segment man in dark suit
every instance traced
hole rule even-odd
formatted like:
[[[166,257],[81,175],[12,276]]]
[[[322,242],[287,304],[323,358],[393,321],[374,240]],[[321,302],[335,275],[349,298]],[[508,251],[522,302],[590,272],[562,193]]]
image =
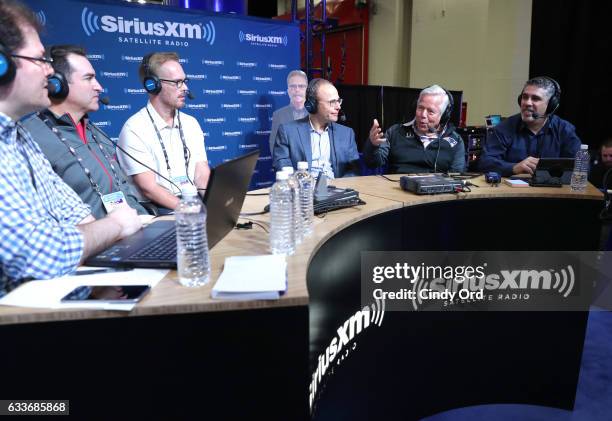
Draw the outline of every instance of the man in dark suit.
[[[307,75],[301,70],[292,70],[287,77],[287,92],[291,102],[286,106],[274,111],[272,118],[272,125],[269,140],[271,154],[272,153],[279,125],[306,117],[308,114],[304,107],[305,95],[308,83]]]
[[[354,131],[350,128],[336,123],[338,119],[342,101],[336,89],[329,81],[322,79],[313,79],[307,87],[305,106],[310,115],[305,118],[288,123],[280,125],[277,134],[273,151],[273,167],[278,171],[287,166],[297,167],[297,163],[301,161],[308,162],[311,173],[316,177],[322,172],[330,179],[342,177],[359,175],[359,156],[356,145]]]

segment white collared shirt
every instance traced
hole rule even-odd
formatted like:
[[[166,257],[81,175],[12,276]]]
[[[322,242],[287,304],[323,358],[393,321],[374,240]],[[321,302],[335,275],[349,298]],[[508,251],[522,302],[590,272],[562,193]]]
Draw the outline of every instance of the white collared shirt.
[[[118,144],[137,159],[169,179],[173,179],[187,175],[192,182],[194,180],[196,163],[207,160],[202,129],[196,119],[180,111],[181,124],[189,157],[188,173],[186,175],[185,162],[185,156],[178,126],[178,113],[176,113],[172,126],[168,125],[149,102],[149,103],[126,121],[121,131]],[[149,171],[146,167],[136,162],[120,150],[117,150],[118,159],[123,169],[130,176]],[[156,174],[156,182],[173,194],[181,194],[174,186]],[[159,132],[166,150],[170,167],[170,173],[168,171],[164,154],[154,127],[148,114],[147,109],[151,115]]]
[[[314,177],[318,177],[319,173],[323,172],[327,177],[329,179],[334,179],[334,174],[330,159],[331,147],[329,133],[329,126],[328,124],[321,133],[317,132],[309,117],[311,148],[312,157],[311,166],[311,173]]]

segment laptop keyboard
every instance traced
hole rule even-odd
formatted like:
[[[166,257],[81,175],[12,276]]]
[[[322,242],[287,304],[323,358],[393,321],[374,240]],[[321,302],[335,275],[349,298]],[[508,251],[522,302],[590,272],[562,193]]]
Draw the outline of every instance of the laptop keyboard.
[[[146,246],[130,256],[128,260],[150,261],[165,260],[176,260],[176,253],[177,249],[176,238],[176,230],[170,230],[157,239],[157,241]]]

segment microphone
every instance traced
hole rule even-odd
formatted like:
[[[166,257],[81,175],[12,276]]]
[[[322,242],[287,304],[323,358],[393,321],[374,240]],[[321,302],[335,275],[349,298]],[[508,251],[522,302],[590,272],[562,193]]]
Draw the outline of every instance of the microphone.
[[[109,105],[110,103],[110,98],[108,96],[104,96],[106,97],[99,98],[99,102],[100,102],[104,105]]]
[[[338,116],[338,120],[341,122],[345,122],[347,120],[346,113],[345,115],[344,111],[340,110]]]
[[[542,115],[536,112],[532,111],[531,114],[533,119],[542,119],[546,118],[546,115]]]
[[[191,100],[195,99],[195,97],[193,93],[191,93],[193,92],[189,90],[187,91],[186,92],[186,96]]]

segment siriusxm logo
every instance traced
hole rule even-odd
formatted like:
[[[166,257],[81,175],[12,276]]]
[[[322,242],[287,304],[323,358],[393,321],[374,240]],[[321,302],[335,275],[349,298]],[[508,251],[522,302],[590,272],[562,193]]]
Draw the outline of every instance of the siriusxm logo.
[[[93,122],[94,125],[98,127],[108,127],[112,125],[111,121],[100,121],[98,122]]]
[[[186,23],[165,21],[161,22],[152,22],[142,21],[138,18],[130,19],[119,16],[105,15],[100,17],[84,6],[81,16],[81,22],[83,29],[87,36],[91,36],[97,31],[102,31],[110,33],[118,32],[124,34],[150,35],[168,37],[178,38],[199,39],[203,40],[210,45],[214,44],[216,33],[214,23],[210,21],[205,24],[200,23],[190,24]]]
[[[223,131],[222,134],[223,136],[230,137],[235,137],[240,136],[242,135],[242,131]]]
[[[87,54],[87,56],[88,60],[93,61],[103,60],[105,59],[105,55],[103,54]]]
[[[101,72],[101,75],[105,77],[112,78],[127,78],[128,76],[128,72]]]
[[[281,37],[281,36],[266,35],[247,33],[240,31],[238,37],[240,42],[247,42],[256,45],[276,46],[281,45],[287,46],[288,42],[288,37],[285,35]]]
[[[205,148],[209,151],[220,151],[227,150],[227,146],[225,145],[222,145],[218,146],[208,146]]]
[[[287,65],[283,64],[268,64],[268,67],[272,69],[279,70],[287,69]]]
[[[237,61],[236,63],[239,67],[252,68],[257,67],[257,63],[255,62],[247,62]]]
[[[270,77],[265,77],[253,76],[253,80],[257,82],[271,82],[272,80],[272,78]]]
[[[257,95],[258,93],[258,91],[256,90],[240,90],[240,89],[236,92],[240,95]]]
[[[105,105],[104,108],[106,110],[113,111],[117,111],[130,110],[131,108],[131,104],[122,104],[120,105]]]
[[[318,358],[318,364],[312,376],[312,380],[309,387],[309,403],[311,410],[313,405],[319,384],[327,371],[337,358],[336,365],[338,365],[348,356],[350,352],[356,350],[356,342],[351,348],[348,344],[366,329],[374,325],[381,326],[385,315],[385,300],[378,300],[358,311],[343,323],[336,331],[337,335],[334,336],[325,350]]]
[[[207,79],[207,75],[205,74],[187,74],[186,77],[190,80],[203,80]]]
[[[270,104],[253,104],[254,108],[270,108],[273,106]]]
[[[128,88],[124,88],[124,93],[131,94],[146,94],[146,90],[143,88],[138,89]]]
[[[46,16],[43,10],[40,11],[36,12],[36,17],[41,26],[45,26],[46,24]]]
[[[271,132],[270,130],[259,130],[255,131],[255,134],[260,135],[262,135],[269,136]]]
[[[237,81],[242,79],[240,75],[220,75],[220,79],[222,80],[229,81]]]
[[[121,58],[122,61],[135,62],[141,62],[143,57],[141,56],[130,56],[122,55]]]
[[[279,91],[271,90],[267,92],[269,93],[267,94],[271,95],[276,96],[283,96],[287,94],[286,91]]]
[[[187,105],[186,103],[186,108],[191,109],[206,109],[208,108],[208,104],[204,103],[200,103],[196,104],[188,103]]]
[[[210,124],[217,123],[225,123],[226,119],[223,117],[220,117],[216,118],[206,118],[204,119],[206,123],[212,123]]]
[[[242,105],[239,103],[235,103],[231,104],[223,103],[222,105],[221,103],[221,108],[224,109],[236,109],[241,108]]]
[[[238,118],[238,121],[244,123],[252,123],[257,121],[257,118],[255,117],[242,117]]]
[[[209,89],[203,89],[203,93],[209,95],[218,95],[225,94],[225,90],[223,89],[217,89],[213,90]]]
[[[222,60],[214,60],[202,59],[202,64],[210,66],[222,66],[224,65],[224,61]]]
[[[239,149],[244,149],[257,148],[260,146],[257,144],[240,144],[238,145]]]

